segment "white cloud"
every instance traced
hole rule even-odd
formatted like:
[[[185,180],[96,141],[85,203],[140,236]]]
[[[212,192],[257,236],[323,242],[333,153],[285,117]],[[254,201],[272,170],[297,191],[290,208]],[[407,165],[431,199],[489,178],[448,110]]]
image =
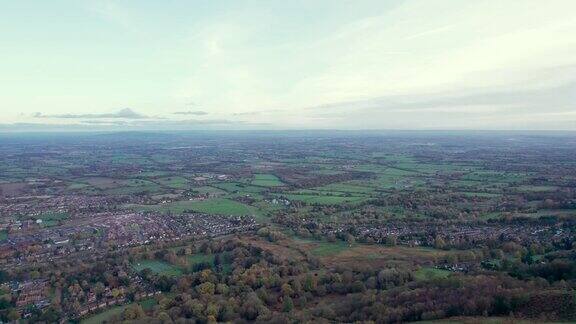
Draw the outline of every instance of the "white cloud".
[[[257,110],[288,108],[293,115],[300,114],[293,124],[306,124],[307,111],[303,107],[393,95],[416,96],[428,93],[451,92],[471,93],[485,91],[539,88],[571,80],[561,73],[545,74],[552,68],[576,63],[576,20],[571,13],[576,12],[576,1],[476,1],[406,1],[386,13],[348,22],[320,38],[295,40],[261,46],[252,46],[260,33],[275,32],[257,28],[276,18],[272,16],[259,16],[257,24],[251,23],[244,14],[227,16],[227,20],[205,28],[193,38],[200,46],[200,53],[192,63],[192,77],[179,90],[180,94],[189,94],[222,113],[229,112],[239,113]],[[475,113],[493,113],[500,108],[472,104]],[[291,118],[282,118],[282,124],[291,123]],[[378,116],[367,114],[367,120]],[[267,117],[270,123],[277,115]]]
[[[106,0],[87,2],[92,11],[134,38],[139,49],[107,56],[108,62],[97,74],[99,78],[108,73],[111,84],[99,83],[98,91],[81,87],[63,97],[50,96],[27,98],[29,106],[56,106],[62,101],[71,108],[86,96],[79,90],[98,95],[97,104],[109,107],[130,106],[149,116],[165,115],[175,117],[174,112],[187,110],[181,103],[193,100],[215,119],[231,119],[271,124],[278,128],[393,128],[462,127],[495,128],[528,126],[537,128],[550,127],[573,108],[565,92],[548,90],[573,84],[576,80],[573,68],[576,64],[576,0],[509,0],[425,0],[342,2],[304,2],[296,4],[279,1],[257,5],[246,3],[214,7],[207,13],[188,19],[187,12],[171,20],[157,22],[153,18],[167,15],[142,14],[152,8],[166,10],[183,5],[171,3],[160,6]],[[557,115],[549,115],[538,125],[537,112],[545,107]],[[86,114],[98,107],[90,107],[81,112],[65,111],[72,114]],[[561,127],[574,128],[573,124],[564,120]],[[277,10],[285,6],[293,6],[294,11]],[[94,67],[102,59],[94,54]],[[189,3],[186,8],[193,12],[197,7]],[[55,110],[46,114],[63,114]]]

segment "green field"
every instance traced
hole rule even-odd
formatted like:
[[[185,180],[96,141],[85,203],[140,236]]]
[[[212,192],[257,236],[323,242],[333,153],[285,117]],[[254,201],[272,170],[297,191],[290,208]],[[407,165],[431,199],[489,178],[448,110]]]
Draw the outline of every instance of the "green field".
[[[222,182],[224,183],[213,184],[212,186],[226,191],[232,193],[236,192],[241,193],[258,193],[263,191],[266,190],[265,188],[249,185],[243,183],[233,182]]]
[[[191,201],[187,200],[183,201],[178,201],[164,204],[154,205],[133,205],[128,207],[138,210],[145,211],[168,212],[179,214],[189,211],[210,214],[231,215],[235,216],[252,215],[258,215],[259,211],[255,208],[232,200],[221,198],[215,198],[199,201]]]
[[[480,216],[480,218],[485,219],[499,219],[502,215],[502,213],[500,212],[489,212],[491,213],[486,213]]]
[[[520,191],[527,192],[547,192],[554,191],[558,189],[559,188],[555,186],[535,185],[521,185],[516,188]]]
[[[211,199],[198,202],[192,206],[192,210],[199,212],[210,214],[235,215],[233,216],[250,215],[254,215],[258,212],[253,208],[244,204],[232,200],[226,199],[222,199],[218,198],[216,199]]]
[[[168,177],[164,178],[156,179],[155,181],[163,186],[175,189],[186,189],[189,187],[189,183],[187,179],[183,177]]]
[[[181,269],[176,266],[170,264],[163,261],[157,260],[140,260],[133,265],[135,271],[139,272],[145,269],[150,269],[154,273],[169,276],[177,276],[182,275]]]
[[[499,194],[483,192],[475,192],[469,191],[471,192],[465,191],[461,191],[457,193],[469,197],[480,197],[491,198],[500,197],[501,195]]]
[[[87,188],[91,186],[89,185],[84,183],[76,182],[72,182],[68,187],[69,190],[77,190]]]
[[[60,221],[64,220],[69,218],[69,214],[65,212],[47,212],[34,217],[30,216],[24,216],[19,218],[22,219],[38,219],[42,220],[42,222],[40,226],[45,227],[50,227],[54,226],[59,225]]]
[[[0,233],[0,242],[3,241],[4,241],[8,238],[8,234],[6,230],[1,230]]]
[[[450,271],[429,267],[424,267],[419,269],[414,273],[414,275],[416,280],[424,281],[427,280],[440,279],[447,278],[451,273]]]
[[[517,213],[513,215],[516,216],[532,218],[536,218],[548,216],[567,217],[572,217],[572,218],[576,217],[576,210],[574,209],[550,209],[548,210],[538,210],[537,212],[531,213]]]
[[[95,314],[81,321],[81,324],[99,324],[103,323],[111,317],[115,315],[116,315],[120,316],[128,306],[129,305],[121,305],[123,306],[119,306],[113,307],[104,311],[100,313]]]
[[[43,221],[56,220],[63,220],[69,218],[69,214],[65,212],[47,212],[49,213],[44,213],[39,216],[38,219],[42,219]]]
[[[350,248],[350,245],[346,242],[339,241],[335,242],[318,242],[314,248],[312,248],[310,252],[314,255],[319,256],[328,256],[337,254]]]
[[[300,201],[311,204],[325,204],[327,205],[343,203],[353,203],[360,202],[366,199],[366,197],[352,196],[350,197],[340,196],[318,195],[296,194],[288,194],[284,196],[290,200]]]
[[[340,193],[361,194],[367,194],[371,193],[376,189],[366,186],[361,186],[363,185],[347,182],[341,183],[335,183],[320,187],[312,188],[315,190],[325,192],[336,192]]]
[[[270,174],[254,174],[254,179],[251,183],[254,185],[268,187],[282,186],[283,184],[280,180],[279,178],[274,175]]]
[[[188,256],[187,261],[189,265],[192,265],[200,263],[208,263],[213,264],[215,256],[212,254],[196,254]]]
[[[211,186],[201,186],[203,187],[198,187],[191,189],[198,192],[202,194],[215,194],[213,195],[225,194],[225,191],[219,188],[218,188]]]
[[[143,172],[138,173],[138,176],[143,177],[150,178],[164,176],[170,173],[166,172],[167,171],[145,171]]]
[[[466,174],[462,176],[461,180],[466,180],[479,181],[483,183],[492,183],[490,184],[499,183],[513,184],[527,179],[527,174],[513,173],[508,173],[493,171],[481,171],[476,171]]]
[[[137,194],[146,192],[153,193],[157,192],[162,191],[162,187],[156,183],[151,181],[146,180],[134,179],[126,180],[121,184],[123,185],[113,188],[107,189],[103,192],[110,195],[122,195]]]

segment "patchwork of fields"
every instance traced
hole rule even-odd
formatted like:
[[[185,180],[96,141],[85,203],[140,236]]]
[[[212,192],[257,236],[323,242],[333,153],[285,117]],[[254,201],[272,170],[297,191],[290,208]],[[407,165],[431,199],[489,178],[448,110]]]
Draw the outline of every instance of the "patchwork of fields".
[[[454,315],[508,315],[573,319],[574,261],[576,209],[576,147],[572,138],[534,135],[438,134],[434,136],[401,132],[356,134],[284,134],[209,136],[203,132],[188,134],[168,132],[164,134],[105,134],[37,141],[29,138],[6,140],[0,148],[0,277],[8,288],[1,291],[0,322],[27,315],[31,322],[55,322],[55,316],[88,323],[113,322],[316,322],[374,322],[391,323],[444,318]]]

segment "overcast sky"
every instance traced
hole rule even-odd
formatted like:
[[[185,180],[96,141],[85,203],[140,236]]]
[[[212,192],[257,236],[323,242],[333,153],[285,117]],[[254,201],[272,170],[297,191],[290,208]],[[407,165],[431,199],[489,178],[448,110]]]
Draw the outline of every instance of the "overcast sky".
[[[0,130],[91,129],[484,129],[576,130],[576,0],[570,0],[374,0],[207,1],[97,0],[31,0],[27,1],[1,1],[0,10]]]

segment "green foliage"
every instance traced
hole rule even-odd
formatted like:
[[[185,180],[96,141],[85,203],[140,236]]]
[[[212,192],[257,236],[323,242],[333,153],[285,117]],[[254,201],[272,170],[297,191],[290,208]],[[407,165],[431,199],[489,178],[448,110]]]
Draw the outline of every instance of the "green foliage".
[[[282,308],[283,312],[290,312],[293,310],[294,306],[292,298],[289,296],[285,296],[283,299],[283,304]]]

